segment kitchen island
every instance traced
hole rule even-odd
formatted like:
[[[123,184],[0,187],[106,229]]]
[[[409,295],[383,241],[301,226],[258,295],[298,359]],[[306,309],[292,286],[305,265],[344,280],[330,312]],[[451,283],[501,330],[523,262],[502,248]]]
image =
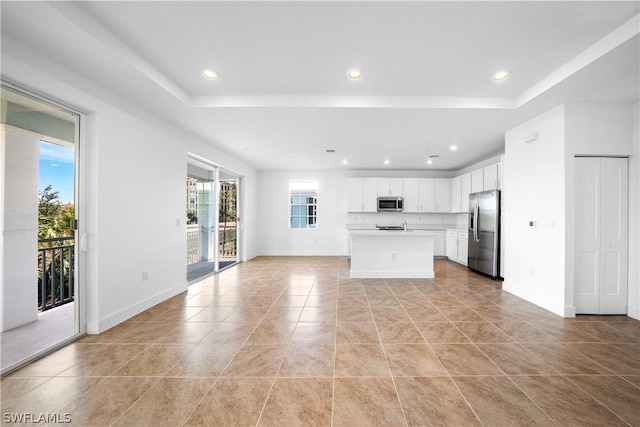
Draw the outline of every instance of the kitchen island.
[[[350,278],[434,278],[434,268],[433,237],[428,231],[420,230],[348,230],[351,242],[351,263]]]

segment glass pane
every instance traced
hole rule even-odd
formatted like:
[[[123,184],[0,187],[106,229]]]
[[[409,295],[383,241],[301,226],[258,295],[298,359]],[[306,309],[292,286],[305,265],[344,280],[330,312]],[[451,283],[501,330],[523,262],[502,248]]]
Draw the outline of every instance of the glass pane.
[[[4,221],[0,223],[4,237],[3,264],[11,266],[11,276],[21,279],[4,281],[5,306],[10,303],[12,310],[5,313],[3,328],[12,330],[10,335],[2,334],[2,344],[0,359],[2,370],[15,365],[34,354],[55,346],[76,334],[80,330],[76,317],[77,261],[75,231],[71,225],[76,216],[75,183],[76,169],[75,153],[78,143],[78,115],[3,85],[0,94],[1,103],[0,122],[5,125],[2,137],[4,186],[12,190],[3,193]],[[36,322],[44,316],[47,322]]]

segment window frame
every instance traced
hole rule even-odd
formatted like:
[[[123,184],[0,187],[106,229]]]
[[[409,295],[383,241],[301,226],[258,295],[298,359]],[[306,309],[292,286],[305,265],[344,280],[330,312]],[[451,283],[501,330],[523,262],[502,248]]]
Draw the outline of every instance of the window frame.
[[[293,180],[289,182],[288,224],[288,228],[298,230],[309,230],[317,229],[318,225],[318,186],[317,181],[305,180]]]

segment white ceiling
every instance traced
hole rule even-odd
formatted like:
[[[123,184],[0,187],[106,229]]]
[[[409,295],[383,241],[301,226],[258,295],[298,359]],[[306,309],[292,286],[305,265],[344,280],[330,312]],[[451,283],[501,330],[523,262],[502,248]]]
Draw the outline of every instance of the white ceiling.
[[[362,169],[457,170],[504,151],[504,131],[562,102],[637,102],[639,98],[639,1],[461,2],[457,1],[367,2],[258,1],[22,2],[1,2],[3,36],[46,54],[143,108],[246,160],[259,169]],[[221,75],[217,81],[205,81],[199,73],[209,67]],[[504,68],[512,75],[504,82],[493,82],[490,75]],[[348,80],[345,73],[355,66],[365,73],[360,81]],[[431,154],[440,156],[432,166],[424,163]],[[455,153],[448,150],[451,143],[460,147]]]

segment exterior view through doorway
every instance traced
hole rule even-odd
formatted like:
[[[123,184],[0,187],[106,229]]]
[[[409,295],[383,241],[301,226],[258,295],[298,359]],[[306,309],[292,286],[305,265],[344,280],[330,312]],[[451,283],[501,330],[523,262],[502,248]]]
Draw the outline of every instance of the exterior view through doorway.
[[[1,89],[1,119],[0,127],[3,170],[0,179],[2,192],[0,250],[2,265],[0,272],[2,350],[0,356],[2,373],[8,372],[72,340],[85,330],[80,318],[79,282],[82,275],[82,252],[77,250],[80,244],[78,227],[79,209],[79,147],[81,114],[3,81]]]
[[[191,283],[232,265],[238,262],[238,234],[239,230],[238,201],[240,177],[216,166],[196,156],[189,155],[188,160],[188,166],[186,182],[187,252],[187,281]]]

